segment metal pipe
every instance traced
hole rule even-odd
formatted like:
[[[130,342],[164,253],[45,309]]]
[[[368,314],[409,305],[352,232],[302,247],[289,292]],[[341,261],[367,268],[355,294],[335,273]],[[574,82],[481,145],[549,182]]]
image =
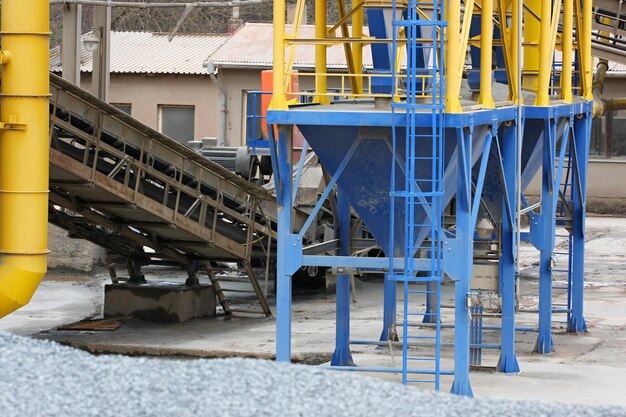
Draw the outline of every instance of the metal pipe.
[[[552,1],[541,1],[540,16],[539,58],[538,75],[537,96],[534,104],[537,106],[548,106],[550,103],[548,91],[549,89],[550,76],[552,67],[551,62],[551,29]]]
[[[2,51],[0,57],[2,67],[0,94],[0,317],[5,316],[28,303],[47,270],[47,254],[49,137],[48,118],[49,94],[49,0],[4,0],[1,4]]]
[[[210,77],[213,82],[216,86],[220,92],[220,117],[219,121],[220,127],[219,146],[225,146],[227,142],[227,124],[228,102],[228,95],[227,90],[224,85],[222,81],[218,78],[216,73],[210,73]]]
[[[286,110],[288,107],[285,92],[285,32],[286,10],[285,0],[275,0],[273,7],[273,28],[274,32],[273,45],[273,72],[272,76],[273,86],[272,90],[273,92],[272,99],[269,106],[271,110]]]
[[[584,100],[593,100],[592,83],[593,75],[591,67],[592,67],[592,50],[591,45],[592,23],[592,0],[583,0],[582,9],[582,33],[579,39],[583,40],[582,45],[582,59],[586,61],[586,65],[583,65],[584,71],[583,75],[585,82],[583,82],[584,90]]]
[[[561,98],[567,103],[572,103],[572,62],[573,40],[573,19],[574,9],[573,0],[564,0],[563,5],[563,17],[562,40],[562,61],[561,84]]]
[[[316,103],[327,104],[330,102],[328,96],[326,96],[327,90],[327,49],[326,45],[320,44],[315,46],[315,92],[316,94],[314,98]],[[326,0],[315,0],[315,39],[325,39],[327,36],[326,27],[327,15]]]
[[[485,108],[495,108],[492,92],[492,62],[493,22],[493,1],[489,0],[482,3],[481,18],[480,61],[480,93],[478,103]]]
[[[447,3],[446,18],[448,22],[445,60],[446,68],[445,72],[446,80],[446,113],[461,113],[462,109],[460,104],[459,95],[462,74],[458,73],[459,61],[465,57],[460,50],[460,32],[461,0],[449,0]]]

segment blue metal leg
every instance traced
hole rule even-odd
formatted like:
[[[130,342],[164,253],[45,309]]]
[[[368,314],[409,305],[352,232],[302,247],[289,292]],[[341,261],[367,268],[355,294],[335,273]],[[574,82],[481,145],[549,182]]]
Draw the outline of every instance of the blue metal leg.
[[[346,274],[337,275],[336,288],[336,344],[334,353],[331,362],[331,366],[354,366],[354,362],[349,347],[350,321],[350,275]],[[350,206],[348,198],[346,194],[343,190],[339,190],[337,202],[338,220],[340,247],[340,255],[345,256],[350,256]]]
[[[381,334],[380,341],[398,341],[398,337],[396,329],[396,312],[397,282],[390,277],[390,274],[385,274],[384,283],[384,299],[383,322],[383,329]]]
[[[572,277],[572,310],[567,328],[568,332],[586,332],[587,328],[583,314],[584,294],[584,264],[585,242],[585,220],[586,186],[588,153],[591,123],[589,113],[581,119],[576,119],[574,124],[575,166],[573,178],[572,196],[573,202],[573,254]]]
[[[541,232],[540,265],[539,314],[538,336],[534,350],[539,353],[549,354],[555,351],[551,331],[552,307],[552,260],[555,238],[556,209],[553,198],[554,193],[559,191],[554,189],[554,163],[556,156],[556,129],[554,120],[548,120],[545,127],[543,143],[543,160],[542,171]]]
[[[516,286],[515,259],[515,243],[516,218],[514,214],[516,210],[517,184],[517,155],[519,143],[516,125],[505,128],[502,147],[504,172],[506,187],[504,191],[508,195],[503,195],[503,215],[501,236],[502,252],[500,259],[500,272],[502,304],[501,352],[497,367],[500,372],[507,373],[518,373],[520,369],[515,352],[515,290]]]
[[[277,154],[279,170],[281,174],[278,179],[281,191],[278,203],[277,273],[276,320],[276,360],[280,362],[291,362],[291,327],[292,277],[288,270],[291,256],[287,236],[292,233],[292,182],[291,173],[292,137],[293,126],[284,125],[279,127],[278,150]]]
[[[471,156],[472,132],[459,129],[457,134],[458,142],[457,152],[459,160],[456,202],[456,239],[460,244],[459,257],[456,261],[462,267],[455,283],[455,320],[454,343],[454,380],[450,393],[467,396],[473,396],[472,390],[469,378],[469,346],[470,342],[469,333],[470,316],[467,299],[469,295],[473,258],[473,229],[471,225]]]

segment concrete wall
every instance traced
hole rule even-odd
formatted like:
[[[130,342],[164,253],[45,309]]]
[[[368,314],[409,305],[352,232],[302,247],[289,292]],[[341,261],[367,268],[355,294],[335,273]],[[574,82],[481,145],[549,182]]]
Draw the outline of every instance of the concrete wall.
[[[218,91],[208,75],[153,75],[131,74],[112,74],[111,78],[109,102],[115,104],[132,104],[132,117],[159,131],[159,105],[195,105],[195,119],[194,123],[195,137],[217,136],[219,132],[219,98]],[[81,86],[86,89],[91,89],[91,74],[82,73]]]
[[[626,187],[624,187],[624,178],[626,175],[626,160],[622,159],[607,160],[601,159],[591,159],[589,163],[587,193],[588,197],[587,206],[588,211],[592,212],[608,214],[626,214]],[[538,172],[526,191],[525,195],[537,197],[541,194],[541,177]]]
[[[95,265],[104,261],[104,250],[88,241],[80,239],[73,239],[69,237],[66,231],[49,223],[48,243],[48,247],[50,251],[48,258],[48,268],[51,270],[69,272],[91,272]]]

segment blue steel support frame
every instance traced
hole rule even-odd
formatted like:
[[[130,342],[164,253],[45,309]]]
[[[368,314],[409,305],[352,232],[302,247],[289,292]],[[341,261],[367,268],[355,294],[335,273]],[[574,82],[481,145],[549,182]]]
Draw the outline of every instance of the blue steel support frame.
[[[276,276],[277,282],[276,307],[276,361],[281,362],[291,362],[291,314],[292,292],[292,276],[290,240],[286,239],[292,232],[292,170],[291,166],[293,135],[293,126],[287,125],[278,125],[278,138],[276,155],[278,172],[275,171],[280,190],[277,194],[278,204],[278,236],[283,237],[277,240],[277,272]]]
[[[469,353],[470,337],[469,333],[470,315],[468,301],[473,260],[473,232],[474,228],[471,223],[472,211],[471,190],[472,178],[472,143],[473,125],[469,129],[457,128],[457,146],[458,164],[456,204],[456,220],[455,257],[455,262],[459,267],[456,276],[451,277],[455,280],[455,320],[454,343],[454,380],[450,392],[457,395],[473,396],[472,390],[469,378]],[[448,245],[453,242],[447,241]]]
[[[503,126],[503,139],[501,143],[504,177],[503,201],[501,235],[500,279],[502,302],[502,309],[501,352],[497,367],[500,372],[507,373],[518,373],[520,369],[515,352],[515,314],[516,264],[515,247],[517,225],[516,206],[516,196],[519,191],[517,182],[518,162],[518,150],[521,145],[516,124],[512,122],[509,126]]]
[[[336,278],[336,327],[335,350],[331,362],[331,366],[354,366],[354,362],[349,348],[350,332],[350,274],[338,274]],[[348,197],[340,188],[337,199],[338,224],[340,244],[340,255],[345,256],[350,256],[351,221],[350,205]]]
[[[591,130],[591,114],[588,112],[574,119],[574,137],[572,141],[574,152],[574,170],[572,191],[573,209],[573,238],[572,289],[572,311],[568,318],[567,328],[568,332],[586,332],[587,328],[583,314],[584,294],[584,263],[585,241],[585,217],[587,169]]]
[[[543,149],[541,219],[540,239],[541,243],[540,252],[540,277],[539,300],[539,320],[537,340],[534,351],[540,353],[549,354],[555,351],[552,335],[552,300],[553,296],[552,285],[552,268],[556,229],[556,210],[565,156],[566,145],[571,127],[566,128],[562,138],[556,174],[554,168],[554,164],[557,159],[556,151],[557,147],[557,119],[548,117],[545,122]]]

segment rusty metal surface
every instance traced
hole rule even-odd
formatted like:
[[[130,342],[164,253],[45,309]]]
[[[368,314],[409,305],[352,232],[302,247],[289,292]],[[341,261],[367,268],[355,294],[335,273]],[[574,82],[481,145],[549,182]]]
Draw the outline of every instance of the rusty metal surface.
[[[274,238],[275,201],[272,195],[262,188],[246,181],[197,154],[188,148],[147,127],[76,87],[52,76],[51,87],[50,220],[70,232],[144,264],[165,259],[188,266],[193,260],[222,260],[239,261],[268,256],[264,249],[269,235]],[[144,246],[154,250],[154,254],[145,252]]]

